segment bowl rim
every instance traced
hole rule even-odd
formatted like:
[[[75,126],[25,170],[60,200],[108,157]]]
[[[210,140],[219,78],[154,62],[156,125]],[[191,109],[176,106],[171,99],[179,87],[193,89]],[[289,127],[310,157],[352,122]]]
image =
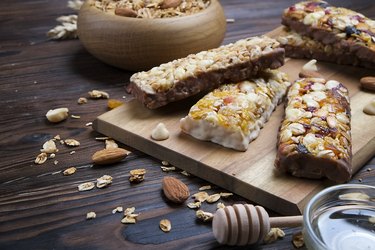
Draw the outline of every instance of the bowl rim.
[[[207,14],[208,13],[216,8],[222,8],[221,4],[220,4],[219,0],[210,0],[210,2],[209,6],[201,11],[198,12],[193,14],[183,16],[179,16],[162,18],[139,18],[122,16],[116,15],[103,11],[99,9],[94,6],[95,0],[88,0],[83,4],[85,5],[92,10],[94,10],[105,15],[109,18],[112,18],[120,20],[121,18],[123,21],[140,22],[164,22],[169,20],[171,21],[175,21],[185,19],[191,19],[192,17],[196,18],[197,15]]]

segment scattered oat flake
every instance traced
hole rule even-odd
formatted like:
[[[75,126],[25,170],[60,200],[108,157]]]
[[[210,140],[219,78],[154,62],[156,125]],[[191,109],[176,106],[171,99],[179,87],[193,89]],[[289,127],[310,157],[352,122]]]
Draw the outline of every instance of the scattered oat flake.
[[[135,212],[135,207],[128,207],[130,208],[126,208],[124,212],[124,216],[130,215],[131,214]]]
[[[67,139],[63,142],[65,142],[65,144],[72,147],[76,147],[80,145],[80,142],[74,139]]]
[[[224,209],[225,208],[225,204],[221,202],[220,201],[217,205],[217,209],[222,209],[220,208]]]
[[[225,20],[227,21],[225,22],[230,23],[234,23],[235,21],[235,19],[229,18]]]
[[[77,103],[80,104],[86,104],[88,102],[87,98],[83,97],[79,97],[81,98],[78,98]]]
[[[86,218],[87,220],[96,218],[96,213],[92,211],[90,213],[89,211],[86,215]]]
[[[79,185],[78,186],[78,190],[81,191],[85,191],[92,190],[95,186],[94,182],[85,182],[87,183],[83,183]]]
[[[112,214],[119,213],[123,212],[123,207],[121,206],[120,206],[116,207],[116,208],[112,210]]]
[[[173,166],[171,167],[161,166],[160,167],[163,172],[167,172],[174,171],[177,169]]]
[[[207,190],[211,189],[211,185],[206,185],[201,187],[200,186],[199,191],[201,191]]]
[[[38,155],[37,156],[34,162],[35,164],[39,164],[40,165],[46,162],[46,161],[48,157],[47,153],[43,153],[45,152],[41,153]]]
[[[136,222],[136,218],[128,216],[125,216],[121,221],[121,223],[126,224],[135,224]]]
[[[124,102],[119,100],[113,99],[109,99],[107,103],[107,105],[109,109],[113,109],[118,107],[124,104]]]
[[[267,234],[263,241],[265,242],[263,243],[269,244],[276,241],[277,239],[282,238],[286,235],[285,234],[283,230],[279,228],[271,228],[270,232]]]
[[[60,140],[59,142],[62,146],[63,145],[65,144],[64,140]]]
[[[63,171],[63,175],[66,176],[71,175],[75,173],[77,169],[75,167],[71,167]]]
[[[167,219],[162,219],[159,223],[159,225],[160,229],[164,232],[169,232],[171,229],[171,222]]]
[[[199,208],[201,207],[201,202],[199,201],[195,202],[192,202],[187,204],[187,208],[188,207],[192,209]]]
[[[292,238],[292,242],[295,248],[300,248],[304,246],[304,241],[303,237],[302,232],[297,232],[299,233],[293,234]]]
[[[220,194],[214,194],[210,195],[208,198],[207,196],[206,202],[209,203],[213,203],[217,202],[220,198],[221,197]]]
[[[82,118],[78,115],[71,115],[71,118],[75,119],[79,119]]]
[[[57,135],[52,139],[57,140],[61,140],[61,139],[60,135]]]
[[[84,125],[87,127],[92,126],[93,123],[91,122],[89,122]]]
[[[111,184],[113,179],[111,176],[107,175],[103,175],[103,176],[97,179],[96,187],[99,188],[103,188]]]
[[[79,11],[84,2],[85,1],[79,0],[70,0],[67,5],[68,7],[74,10]]]
[[[43,147],[40,151],[46,153],[54,153],[58,152],[58,150],[54,141],[54,139],[53,141],[52,139],[47,141],[43,144],[42,148]]]
[[[112,138],[108,137],[96,137],[95,140],[102,141],[108,140]]]
[[[88,93],[90,97],[90,98],[95,99],[101,99],[99,98],[105,99],[109,99],[109,94],[106,92],[97,90],[93,90],[89,92]]]
[[[171,164],[167,161],[164,160],[160,163],[164,166],[168,166]]]
[[[339,194],[339,199],[342,200],[352,200],[365,201],[369,201],[370,199],[370,198],[367,194],[358,192],[354,192],[352,193],[348,193],[340,195]]]
[[[201,220],[205,222],[210,221],[213,219],[213,214],[209,212],[205,212],[202,210],[197,210],[196,213],[196,217]]]
[[[74,151],[69,152],[70,155],[72,155],[76,153],[76,151],[72,150]]]
[[[118,144],[112,139],[109,139],[105,140],[105,147],[106,149],[111,148],[118,148]]]
[[[56,160],[52,163],[55,165],[57,165],[59,162],[60,161]]]
[[[181,171],[180,173],[186,176],[190,176],[191,174],[184,170],[185,171]]]
[[[53,153],[51,153],[49,157],[51,159],[55,158],[57,156]]]
[[[193,194],[193,197],[195,200],[196,201],[204,202],[209,197],[208,193],[203,191],[204,192],[200,192]]]
[[[220,195],[222,198],[227,198],[234,195],[232,194],[234,193],[225,192],[221,192]]]

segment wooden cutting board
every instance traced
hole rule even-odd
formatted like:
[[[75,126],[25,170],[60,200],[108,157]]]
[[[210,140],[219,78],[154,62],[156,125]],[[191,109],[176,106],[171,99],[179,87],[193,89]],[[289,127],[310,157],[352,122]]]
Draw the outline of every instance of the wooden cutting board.
[[[300,214],[309,198],[325,187],[334,184],[324,180],[312,180],[302,179],[279,173],[274,170],[274,162],[276,154],[276,141],[278,130],[284,111],[284,105],[279,105],[261,131],[259,136],[255,141],[251,142],[246,152],[238,152],[213,143],[200,141],[181,132],[179,126],[179,120],[187,114],[190,107],[196,102],[198,98],[191,98],[156,110],[148,110],[136,101],[132,101],[100,116],[95,120],[93,126],[95,130],[110,137],[159,159],[168,161],[172,164],[212,183],[244,197],[263,206],[282,214]],[[371,75],[371,71],[353,67],[318,62],[319,72],[329,79],[334,79],[343,83],[350,90],[352,117],[353,156],[353,164],[355,172],[375,154],[375,116],[366,115],[362,111],[363,107],[375,97],[373,93],[361,91],[359,87],[359,79],[364,76]],[[291,81],[295,80],[301,68],[308,60],[287,59],[285,64],[280,70],[286,72],[289,76]],[[170,139],[163,141],[155,141],[150,138],[151,131],[159,122],[163,122],[170,132]],[[280,28],[268,34],[273,35],[278,34]]]

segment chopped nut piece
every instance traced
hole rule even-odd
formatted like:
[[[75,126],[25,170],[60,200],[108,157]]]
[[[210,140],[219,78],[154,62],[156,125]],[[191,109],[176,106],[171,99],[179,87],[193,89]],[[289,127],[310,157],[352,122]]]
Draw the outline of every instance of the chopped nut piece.
[[[64,141],[67,146],[73,147],[76,147],[80,145],[80,142],[74,139],[67,139],[65,140]]]
[[[56,109],[50,110],[46,113],[46,117],[48,120],[49,121],[53,123],[57,123],[62,121],[66,119],[68,116],[69,109],[67,108],[58,108]]]
[[[160,167],[164,173],[165,172],[175,171],[177,169],[173,166],[171,167],[161,166]]]
[[[373,76],[366,76],[368,77],[364,77],[360,79],[360,83],[362,87],[363,88],[368,90],[375,91],[375,77]]]
[[[192,209],[199,208],[201,207],[201,202],[199,201],[195,202],[192,202],[187,204],[187,208],[188,207]]]
[[[123,212],[123,207],[121,206],[117,207],[116,208],[112,210],[112,214],[119,213]]]
[[[222,192],[221,192],[220,195],[222,198],[227,198],[234,195],[232,194],[234,193]]]
[[[99,98],[105,99],[109,99],[109,94],[106,92],[97,90],[93,90],[89,92],[88,93],[90,97],[90,98],[95,99],[101,99]]]
[[[303,70],[312,71],[318,71],[318,69],[316,65],[317,61],[318,60],[313,59],[311,60],[305,64],[304,64],[302,68]]]
[[[209,212],[205,212],[202,210],[197,210],[196,213],[196,217],[201,220],[205,222],[210,221],[213,219],[213,214]]]
[[[79,119],[82,118],[78,115],[71,115],[71,118],[75,119]]]
[[[206,200],[209,196],[207,192],[199,192],[195,194],[193,194],[193,199],[194,197],[195,201],[199,201],[202,202],[206,201]]]
[[[43,149],[39,150],[42,152],[49,153],[54,153],[58,152],[58,150],[54,141],[54,139],[53,141],[52,139],[47,141],[42,145]]]
[[[86,218],[87,220],[96,218],[96,213],[91,211],[92,212],[89,212],[87,213]]]
[[[100,150],[94,153],[92,157],[92,160],[94,164],[101,165],[106,165],[119,162],[125,158],[130,154],[130,153],[131,152],[121,148],[105,148],[107,149]]]
[[[209,203],[213,203],[217,202],[220,198],[221,197],[220,194],[212,194],[214,195],[209,195],[211,196],[207,197],[206,202]]]
[[[83,183],[79,185],[78,186],[78,190],[81,191],[85,191],[92,190],[95,186],[94,182],[85,182],[87,183]]]
[[[128,207],[130,208],[126,208],[124,212],[124,216],[127,216],[134,213],[135,211],[135,207]]]
[[[190,194],[188,186],[187,186],[181,181],[176,178],[167,176],[163,178],[162,182],[162,186],[163,192],[167,199],[175,203],[182,203],[187,200]]]
[[[113,179],[111,176],[107,175],[103,175],[103,176],[97,179],[96,187],[99,188],[103,188],[111,184],[112,183],[112,179]]]
[[[169,132],[166,127],[163,123],[159,123],[152,131],[151,136],[151,138],[158,141],[165,140],[169,138]]]
[[[211,185],[206,185],[201,187],[200,186],[199,191],[201,191],[207,190],[211,189]]]
[[[75,173],[77,169],[75,167],[71,167],[63,171],[63,175],[66,176],[71,175]]]
[[[144,176],[146,172],[146,170],[144,169],[133,169],[135,170],[131,170],[130,173],[129,181],[133,183],[138,183],[143,181],[144,180]]]
[[[171,229],[171,222],[167,219],[162,219],[159,224],[160,228],[163,232],[169,232]]]
[[[284,231],[279,228],[271,228],[270,232],[267,234],[263,241],[265,242],[263,243],[269,244],[275,241],[280,238],[283,238],[285,235]]]
[[[53,153],[51,153],[49,157],[51,159],[55,158],[57,156]]]
[[[88,102],[87,98],[83,97],[80,97],[77,101],[78,104],[86,104]]]
[[[47,153],[42,152],[41,154],[40,152],[39,156],[38,154],[34,162],[35,164],[39,164],[40,165],[46,162],[47,158],[48,158]]]
[[[118,107],[124,104],[124,102],[114,99],[109,99],[107,105],[109,109],[113,109]]]
[[[304,241],[303,237],[302,232],[297,232],[299,233],[293,234],[292,238],[292,242],[294,246],[294,247],[299,248],[303,247],[304,245]]]
[[[118,148],[118,144],[113,140],[112,139],[108,139],[106,140],[105,141],[105,147],[106,149],[111,148]]]
[[[224,209],[225,208],[225,204],[221,202],[220,201],[217,205],[217,209],[221,209],[220,208]]]
[[[354,192],[352,193],[348,193],[340,195],[339,194],[339,199],[342,200],[346,200],[363,201],[369,201],[370,199],[370,198],[367,194],[358,192]]]

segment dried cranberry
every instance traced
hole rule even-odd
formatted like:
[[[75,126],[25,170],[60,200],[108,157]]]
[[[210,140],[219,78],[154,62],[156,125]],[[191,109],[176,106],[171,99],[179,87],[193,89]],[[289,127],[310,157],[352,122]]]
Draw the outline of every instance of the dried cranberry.
[[[297,146],[297,150],[299,153],[303,153],[306,154],[310,153],[309,151],[303,144],[299,143]]]
[[[356,35],[360,34],[360,31],[358,30],[353,26],[346,26],[345,29],[346,36],[349,37],[353,34],[358,34]]]
[[[356,16],[352,16],[351,19],[353,19],[363,23],[365,20],[364,18],[358,15],[354,15]]]
[[[291,6],[290,8],[289,6],[289,11],[296,11],[296,7],[295,6]]]

